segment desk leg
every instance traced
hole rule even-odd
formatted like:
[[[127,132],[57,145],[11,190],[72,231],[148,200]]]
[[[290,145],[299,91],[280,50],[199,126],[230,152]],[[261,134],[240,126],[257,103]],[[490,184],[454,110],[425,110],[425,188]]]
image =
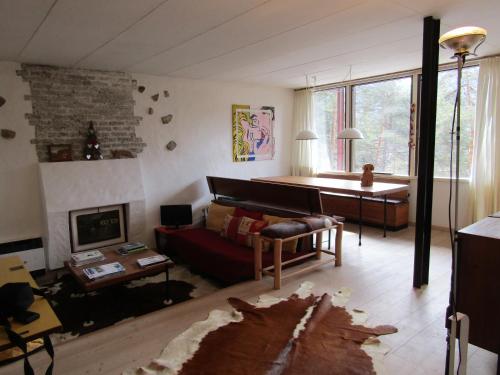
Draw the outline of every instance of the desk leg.
[[[362,230],[362,224],[363,226],[362,219],[362,204],[363,198],[360,194],[359,205],[359,242],[358,246],[361,246]]]
[[[170,294],[169,274],[169,267],[167,263],[165,271],[165,278],[166,276],[165,283],[165,300],[164,304],[168,305],[172,304],[173,300],[172,302]]]
[[[387,215],[387,195],[384,195],[384,232],[383,236],[385,239],[386,235],[386,231]]]

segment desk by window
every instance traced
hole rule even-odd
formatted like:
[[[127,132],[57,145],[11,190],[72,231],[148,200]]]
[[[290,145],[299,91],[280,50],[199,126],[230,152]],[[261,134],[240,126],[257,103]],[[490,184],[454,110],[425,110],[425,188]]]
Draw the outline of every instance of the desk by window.
[[[310,177],[298,176],[281,176],[277,177],[266,177],[251,179],[255,181],[282,184],[317,188],[324,192],[328,192],[354,195],[359,197],[359,244],[361,247],[362,227],[363,223],[362,216],[363,197],[384,197],[384,237],[386,236],[387,214],[387,195],[403,191],[409,190],[409,185],[387,183],[375,182],[369,187],[362,187],[359,180],[349,180],[329,178]]]

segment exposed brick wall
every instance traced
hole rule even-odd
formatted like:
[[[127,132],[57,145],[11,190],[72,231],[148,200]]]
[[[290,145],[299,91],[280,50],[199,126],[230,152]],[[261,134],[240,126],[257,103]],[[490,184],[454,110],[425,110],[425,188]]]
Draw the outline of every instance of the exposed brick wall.
[[[132,92],[136,85],[129,74],[121,72],[111,72],[46,66],[26,64],[22,64],[21,69],[18,73],[30,85],[31,95],[25,98],[32,101],[32,113],[26,115],[30,125],[35,126],[35,139],[31,142],[36,145],[39,162],[48,161],[48,153],[47,146],[51,144],[72,144],[73,152],[73,160],[82,160],[88,125],[93,121],[101,147],[102,156],[106,159],[111,158],[111,150],[121,149],[128,150],[135,156],[142,151],[146,145],[141,138],[136,137],[135,126],[139,125],[141,118],[134,116],[134,103]]]

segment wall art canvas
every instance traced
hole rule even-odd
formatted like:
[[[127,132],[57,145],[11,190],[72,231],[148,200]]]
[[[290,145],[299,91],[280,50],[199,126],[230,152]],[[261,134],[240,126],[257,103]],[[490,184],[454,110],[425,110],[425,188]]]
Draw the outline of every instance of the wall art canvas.
[[[272,160],[274,156],[275,143],[274,138],[274,132],[275,108],[270,106],[252,107],[248,105],[232,105],[232,126],[233,148],[233,162],[239,162],[265,160]]]

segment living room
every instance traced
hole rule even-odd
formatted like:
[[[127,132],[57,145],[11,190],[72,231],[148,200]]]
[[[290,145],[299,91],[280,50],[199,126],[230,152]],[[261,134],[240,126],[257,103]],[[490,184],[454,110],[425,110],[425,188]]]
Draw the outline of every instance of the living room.
[[[356,199],[350,216],[331,208],[322,213],[348,218],[331,230],[333,236],[343,227],[341,268],[330,263],[282,280],[280,290],[267,275],[230,286],[200,282],[207,294],[137,317],[55,345],[55,373],[118,373],[150,364],[172,340],[215,309],[230,311],[229,296],[253,302],[263,293],[286,299],[305,282],[312,282],[314,295],[333,294],[345,286],[353,291],[347,307],[367,311],[370,324],[392,324],[399,332],[379,338],[391,348],[383,361],[389,373],[441,373],[445,367],[447,329],[444,324],[450,289],[452,251],[448,231],[450,176],[450,135],[456,90],[457,62],[451,50],[440,49],[436,110],[434,174],[430,176],[432,212],[425,212],[426,235],[430,242],[430,280],[421,288],[414,288],[415,232],[419,224],[419,171],[422,106],[418,98],[423,70],[424,16],[440,20],[440,34],[462,26],[478,26],[487,30],[486,40],[466,59],[462,80],[462,140],[457,223],[459,230],[499,210],[498,200],[481,215],[473,215],[475,198],[471,198],[469,184],[476,155],[483,156],[479,169],[489,164],[498,170],[497,140],[492,135],[493,151],[485,157],[474,149],[474,128],[482,95],[478,87],[482,66],[492,60],[492,71],[499,69],[500,32],[495,18],[500,6],[494,1],[467,2],[442,0],[415,4],[410,1],[229,1],[190,1],[96,2],[45,0],[1,2],[0,87],[0,177],[0,251],[2,256],[21,255],[37,281],[58,273],[71,256],[71,212],[113,205],[123,206],[128,242],[139,242],[156,249],[155,229],[161,226],[160,206],[191,204],[193,226],[202,226],[215,188],[207,183],[207,176],[245,180],[288,175],[333,177],[354,176],[358,185],[364,163],[375,163],[375,183],[405,184],[407,208],[405,225],[383,237],[384,213],[394,206],[378,201],[379,224],[369,227],[369,208],[365,206],[365,225],[360,225]],[[235,114],[238,109],[269,113],[272,133],[267,155],[235,161]],[[469,373],[495,373],[497,355],[469,344]],[[48,356],[42,351],[29,357],[38,373],[48,366]],[[342,129],[358,129],[365,139],[339,139]],[[22,360],[0,367],[0,374],[20,373]],[[312,130],[319,139],[295,140],[302,130]],[[321,250],[336,252],[335,240],[328,244],[325,231]],[[308,268],[309,261],[286,270]],[[376,125],[388,118],[393,122],[381,128]],[[178,267],[176,263],[169,276],[175,280]],[[200,279],[195,272],[187,282]],[[476,197],[487,197],[477,188]]]

